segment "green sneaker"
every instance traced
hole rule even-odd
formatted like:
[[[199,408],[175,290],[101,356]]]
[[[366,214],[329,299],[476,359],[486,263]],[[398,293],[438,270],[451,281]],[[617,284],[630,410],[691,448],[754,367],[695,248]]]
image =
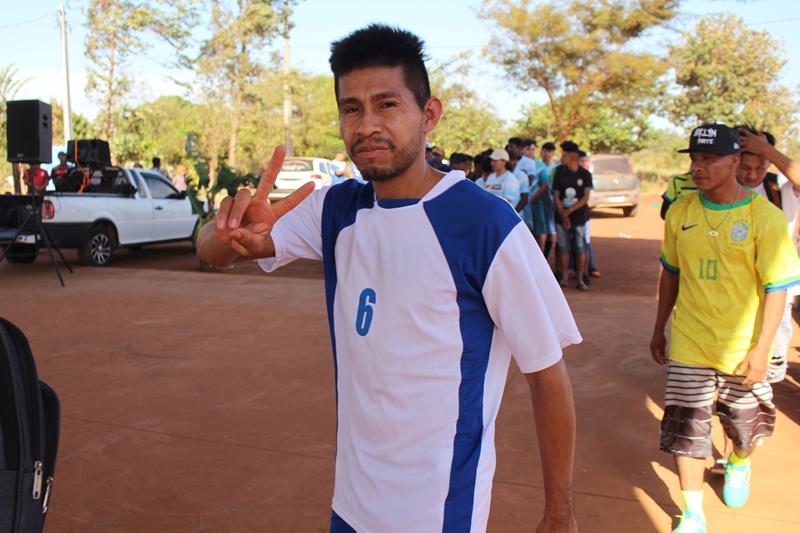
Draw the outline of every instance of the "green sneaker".
[[[745,505],[749,497],[750,489],[751,464],[743,465],[735,465],[729,461],[725,469],[725,474],[723,490],[723,499],[725,504],[731,508],[739,508]]]
[[[679,524],[673,531],[673,533],[706,533],[707,529],[707,525],[704,516],[700,515],[700,516],[684,513],[681,517]]]

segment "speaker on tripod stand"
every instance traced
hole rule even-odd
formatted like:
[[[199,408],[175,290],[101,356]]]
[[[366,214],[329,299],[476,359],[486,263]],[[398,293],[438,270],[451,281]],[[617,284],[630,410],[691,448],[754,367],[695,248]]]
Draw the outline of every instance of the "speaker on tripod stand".
[[[53,252],[56,251],[71,274],[72,270],[58,247],[54,243],[42,221],[43,192],[36,193],[36,189],[33,185],[35,176],[32,166],[52,162],[52,132],[51,105],[37,100],[7,101],[7,161],[14,163],[25,163],[31,166],[29,169],[31,184],[29,196],[31,205],[25,207],[25,215],[5,249],[0,254],[0,262],[14,248],[20,246],[17,241],[22,234],[34,235],[33,251],[33,260],[38,252],[38,241],[44,242],[54,268],[63,287],[64,281]]]

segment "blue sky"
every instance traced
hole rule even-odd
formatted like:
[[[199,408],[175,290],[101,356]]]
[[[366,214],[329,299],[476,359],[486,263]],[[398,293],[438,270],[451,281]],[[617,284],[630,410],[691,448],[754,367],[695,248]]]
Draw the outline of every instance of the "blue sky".
[[[510,85],[502,72],[486,63],[480,56],[491,34],[490,24],[476,16],[480,1],[410,0],[393,1],[375,0],[368,2],[353,0],[306,0],[297,7],[294,18],[295,28],[292,34],[292,65],[314,73],[328,73],[327,57],[330,41],[371,22],[386,22],[409,29],[425,39],[432,62],[445,63],[461,52],[472,53],[469,83],[492,105],[504,120],[514,119],[525,104],[543,98],[543,94],[519,92]],[[62,100],[60,47],[56,13],[60,0],[28,0],[23,3],[11,0],[1,0],[0,5],[0,65],[15,64],[23,78],[31,78],[17,97]],[[673,26],[678,30],[688,29],[703,14],[730,12],[737,14],[755,29],[766,30],[784,45],[783,55],[788,61],[783,73],[783,82],[794,87],[800,86],[800,33],[796,29],[800,23],[800,3],[795,0],[773,0],[751,1],[716,0],[684,2],[683,15]],[[83,53],[86,32],[83,25],[86,0],[71,0],[66,3],[69,26],[69,48],[73,110],[92,118],[98,108],[85,94],[87,63]],[[168,52],[165,48],[154,47],[143,57],[133,60],[129,69],[137,85],[133,103],[165,94],[185,95],[185,90],[170,79],[192,80],[189,72],[175,72],[161,65],[157,58]],[[653,50],[664,53],[668,44],[676,40],[678,34],[670,30],[656,30],[646,45]],[[201,38],[207,34],[205,27],[193,29],[193,35]]]

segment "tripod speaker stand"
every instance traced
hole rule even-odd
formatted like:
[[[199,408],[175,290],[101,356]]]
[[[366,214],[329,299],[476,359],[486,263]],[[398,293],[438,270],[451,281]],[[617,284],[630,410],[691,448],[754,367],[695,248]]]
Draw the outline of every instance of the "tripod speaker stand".
[[[26,232],[30,228],[34,238],[35,249],[40,237],[47,249],[52,265],[56,272],[62,287],[66,286],[65,285],[58,263],[54,255],[53,250],[57,253],[63,263],[70,273],[74,272],[60,250],[53,240],[42,220],[42,206],[44,202],[44,193],[36,193],[33,184],[33,174],[34,176],[33,164],[29,167],[31,186],[31,191],[29,195],[30,199],[30,210],[26,209],[27,213],[9,243],[0,255],[0,263],[5,258],[11,247],[15,245],[19,236]]]

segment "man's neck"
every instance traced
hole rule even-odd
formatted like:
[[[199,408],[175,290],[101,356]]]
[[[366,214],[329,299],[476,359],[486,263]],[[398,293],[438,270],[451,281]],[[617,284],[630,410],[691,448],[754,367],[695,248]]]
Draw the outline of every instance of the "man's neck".
[[[743,193],[744,189],[740,185],[736,179],[727,180],[727,181],[716,188],[703,193],[705,198],[712,203],[719,205],[724,205],[731,204],[744,197]]]
[[[423,198],[446,174],[429,166],[425,160],[424,155],[420,155],[411,166],[402,173],[388,180],[380,181],[373,181],[373,187],[378,198],[383,199],[398,199]]]

